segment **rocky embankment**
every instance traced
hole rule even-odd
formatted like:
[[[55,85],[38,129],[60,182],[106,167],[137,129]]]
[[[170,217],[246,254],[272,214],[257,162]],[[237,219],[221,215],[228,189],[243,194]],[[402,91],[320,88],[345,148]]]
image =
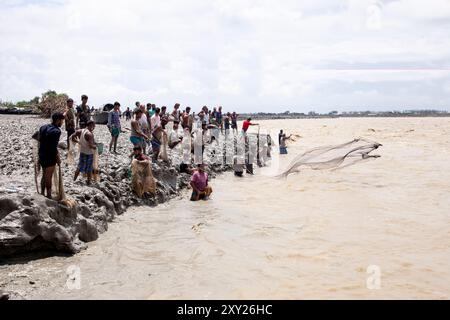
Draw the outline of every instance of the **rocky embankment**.
[[[73,182],[74,165],[69,165],[64,161],[66,154],[64,147],[66,136],[64,129],[61,139],[61,153],[65,192],[68,197],[76,201],[75,207],[68,207],[56,201],[46,199],[37,193],[34,180],[34,170],[32,158],[32,134],[48,120],[33,116],[0,116],[1,153],[0,162],[0,260],[23,253],[44,251],[74,254],[85,248],[88,242],[94,241],[104,232],[108,231],[108,224],[118,215],[123,214],[129,206],[155,206],[177,196],[181,190],[189,185],[189,175],[179,173],[174,166],[161,162],[153,164],[153,174],[157,182],[157,194],[140,200],[131,190],[131,180],[129,176],[131,144],[129,140],[129,134],[123,134],[119,139],[118,156],[107,151],[100,157],[101,180],[88,187],[83,179]],[[94,133],[97,141],[107,145],[109,141],[109,132],[105,126],[97,126]],[[210,165],[209,170],[212,177],[228,168],[220,165]],[[124,127],[130,127],[128,122]]]

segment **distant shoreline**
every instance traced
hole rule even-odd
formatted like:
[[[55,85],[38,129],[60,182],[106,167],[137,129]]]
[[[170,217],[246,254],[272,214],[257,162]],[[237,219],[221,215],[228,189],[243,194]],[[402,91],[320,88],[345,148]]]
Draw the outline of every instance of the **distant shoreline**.
[[[291,115],[277,114],[271,115],[249,114],[240,114],[238,117],[242,119],[251,118],[254,120],[280,120],[313,119],[328,119],[351,118],[435,118],[450,117],[450,113],[434,114],[386,114],[382,114],[370,115],[365,114],[355,115],[317,115],[313,116],[305,115]]]
[[[427,117],[431,118],[442,117],[450,117],[450,112],[428,111],[413,111],[409,112],[378,112],[374,113],[368,112],[355,112],[339,114],[316,114],[286,113],[240,113],[237,117],[241,120],[251,118],[254,120],[277,120],[300,119],[326,119],[349,118],[416,118]],[[28,110],[16,110],[0,109],[0,116],[6,115],[29,116],[29,115],[40,116],[39,112]]]

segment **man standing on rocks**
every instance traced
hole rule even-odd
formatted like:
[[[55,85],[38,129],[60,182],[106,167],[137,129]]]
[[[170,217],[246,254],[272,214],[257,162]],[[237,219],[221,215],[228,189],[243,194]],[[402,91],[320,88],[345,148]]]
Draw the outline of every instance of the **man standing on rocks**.
[[[221,106],[219,106],[218,110],[215,116],[217,124],[220,129],[220,130],[223,135],[223,110],[222,112],[223,107]]]
[[[179,122],[178,120],[174,120],[172,129],[170,132],[168,139],[168,145],[170,149],[173,149],[182,142],[183,138],[179,131]]]
[[[147,111],[145,106],[143,105],[142,104],[139,108],[140,111],[141,109],[141,115],[139,119],[140,127],[142,131],[146,136],[150,136],[151,131],[150,118],[149,112]],[[143,144],[143,150],[145,154],[146,152],[147,142],[146,141],[144,146]]]
[[[180,104],[178,103],[176,103],[174,107],[174,109],[171,114],[172,117],[174,121],[180,121]]]
[[[259,124],[255,124],[251,122],[252,120],[253,119],[249,118],[243,122],[243,127],[242,131],[244,136],[246,135],[248,130],[250,126],[259,126]]]
[[[73,141],[76,141],[75,138],[79,138],[77,142],[80,144],[80,155],[78,167],[75,173],[74,181],[76,181],[80,173],[86,174],[87,178],[87,184],[90,185],[94,169],[93,166],[94,158],[94,154],[97,148],[95,141],[93,132],[95,128],[95,122],[91,120],[87,123],[87,128],[78,130],[75,133],[72,137]]]
[[[82,100],[82,104],[81,105],[77,107],[77,128],[84,129],[87,127],[87,123],[90,121],[91,115],[91,111],[88,105],[87,104],[88,100],[88,96],[86,95],[82,95],[81,100]]]
[[[232,113],[228,112],[225,117],[223,122],[224,124],[225,132],[225,134],[227,137],[230,131],[231,114]]]
[[[131,119],[131,111],[129,107],[128,106],[126,112],[125,110],[125,115],[126,121],[130,121]]]
[[[45,195],[45,190],[47,198],[51,199],[52,185],[52,177],[57,163],[59,166],[61,162],[58,150],[58,146],[61,134],[61,127],[65,118],[65,116],[61,113],[56,113],[52,115],[52,123],[42,126],[39,131],[39,163],[43,169],[43,173],[41,183],[41,191],[42,195]]]
[[[122,130],[121,128],[120,117],[120,103],[115,101],[114,105],[114,109],[109,113],[108,118],[108,123],[107,125],[109,130],[111,134],[111,141],[109,147],[109,151],[112,152],[112,148],[114,147],[114,153],[117,154],[117,150],[116,152],[117,146],[118,138]]]
[[[148,140],[149,138],[142,130],[141,125],[141,121],[140,121],[143,114],[142,110],[140,109],[136,109],[135,114],[135,118],[131,123],[131,135],[130,140],[134,146],[135,147],[140,146],[143,150],[145,154],[145,148],[146,144],[145,140]]]
[[[231,115],[231,127],[233,131],[234,134],[237,134],[238,132],[237,118],[238,116],[236,112],[233,112]]]
[[[65,126],[67,134],[67,147],[68,151],[70,149],[70,145],[69,140],[70,142],[70,136],[71,136],[75,133],[76,121],[76,115],[75,111],[73,107],[74,102],[73,99],[68,99],[67,102],[67,106],[66,110],[64,114],[65,118]]]
[[[153,153],[153,161],[156,162],[158,158],[162,142],[162,135],[164,134],[163,129],[161,125],[161,119],[160,114],[161,110],[158,108],[156,108],[155,114],[151,119],[152,137],[151,142]]]
[[[192,132],[192,125],[190,125],[192,122],[190,118],[191,117],[190,113],[191,109],[190,107],[187,107],[185,112],[181,115],[182,127],[185,130],[189,130],[187,131]]]

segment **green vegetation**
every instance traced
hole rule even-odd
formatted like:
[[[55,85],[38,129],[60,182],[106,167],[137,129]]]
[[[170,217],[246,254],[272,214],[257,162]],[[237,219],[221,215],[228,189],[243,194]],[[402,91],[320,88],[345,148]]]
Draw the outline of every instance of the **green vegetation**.
[[[0,101],[0,108],[13,109],[13,108],[26,109],[35,109],[36,107],[39,103],[40,99],[39,97],[36,97],[28,101],[25,100],[19,101],[15,103],[3,101]]]
[[[68,95],[64,93],[59,94],[54,91],[50,90],[44,93],[43,92],[40,102],[37,106],[43,117],[49,117],[55,112],[64,112],[66,107],[66,103],[68,98]]]
[[[0,101],[0,110],[8,111],[41,113],[42,116],[46,117],[50,117],[52,113],[56,111],[60,111],[64,110],[68,96],[64,93],[58,93],[53,90],[49,90],[46,92],[42,93],[41,97],[35,97],[27,102],[26,100],[15,102],[17,103],[10,102]]]

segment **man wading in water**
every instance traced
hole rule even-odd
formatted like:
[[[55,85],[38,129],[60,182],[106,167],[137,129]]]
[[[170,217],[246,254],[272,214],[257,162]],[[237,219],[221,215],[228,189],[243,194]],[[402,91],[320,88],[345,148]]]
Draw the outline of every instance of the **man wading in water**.
[[[288,154],[286,142],[288,140],[293,136],[291,134],[288,138],[282,129],[279,134],[279,141],[280,153],[281,155],[285,155]]]
[[[62,113],[56,113],[52,115],[52,123],[42,126],[39,131],[39,163],[43,169],[43,173],[41,183],[41,194],[45,196],[45,189],[47,193],[46,197],[51,199],[52,185],[52,177],[56,166],[61,164],[58,148],[59,141],[61,134],[61,127],[65,118]]]
[[[75,133],[72,137],[72,141],[80,143],[80,155],[78,167],[75,173],[74,180],[75,182],[81,172],[87,176],[87,184],[90,185],[92,179],[92,175],[94,170],[93,165],[94,157],[94,153],[97,147],[94,138],[93,132],[95,128],[95,122],[90,120],[87,124],[87,128],[78,130]],[[78,137],[78,141],[74,139]]]
[[[112,148],[114,147],[114,153],[117,154],[117,150],[116,152],[117,146],[118,138],[121,132],[120,113],[120,103],[115,101],[114,105],[114,109],[109,113],[108,118],[108,128],[111,134],[111,141],[109,147],[109,151],[112,152]]]
[[[87,104],[88,100],[88,96],[86,95],[82,95],[81,100],[82,100],[82,104],[81,105],[77,107],[77,128],[83,129],[87,127],[87,123],[90,121],[91,115],[91,111],[88,105]]]
[[[212,188],[208,184],[208,175],[205,171],[205,167],[204,164],[198,164],[197,169],[193,174],[191,180],[191,186],[193,190],[191,198],[191,201],[208,200],[212,192]]]

